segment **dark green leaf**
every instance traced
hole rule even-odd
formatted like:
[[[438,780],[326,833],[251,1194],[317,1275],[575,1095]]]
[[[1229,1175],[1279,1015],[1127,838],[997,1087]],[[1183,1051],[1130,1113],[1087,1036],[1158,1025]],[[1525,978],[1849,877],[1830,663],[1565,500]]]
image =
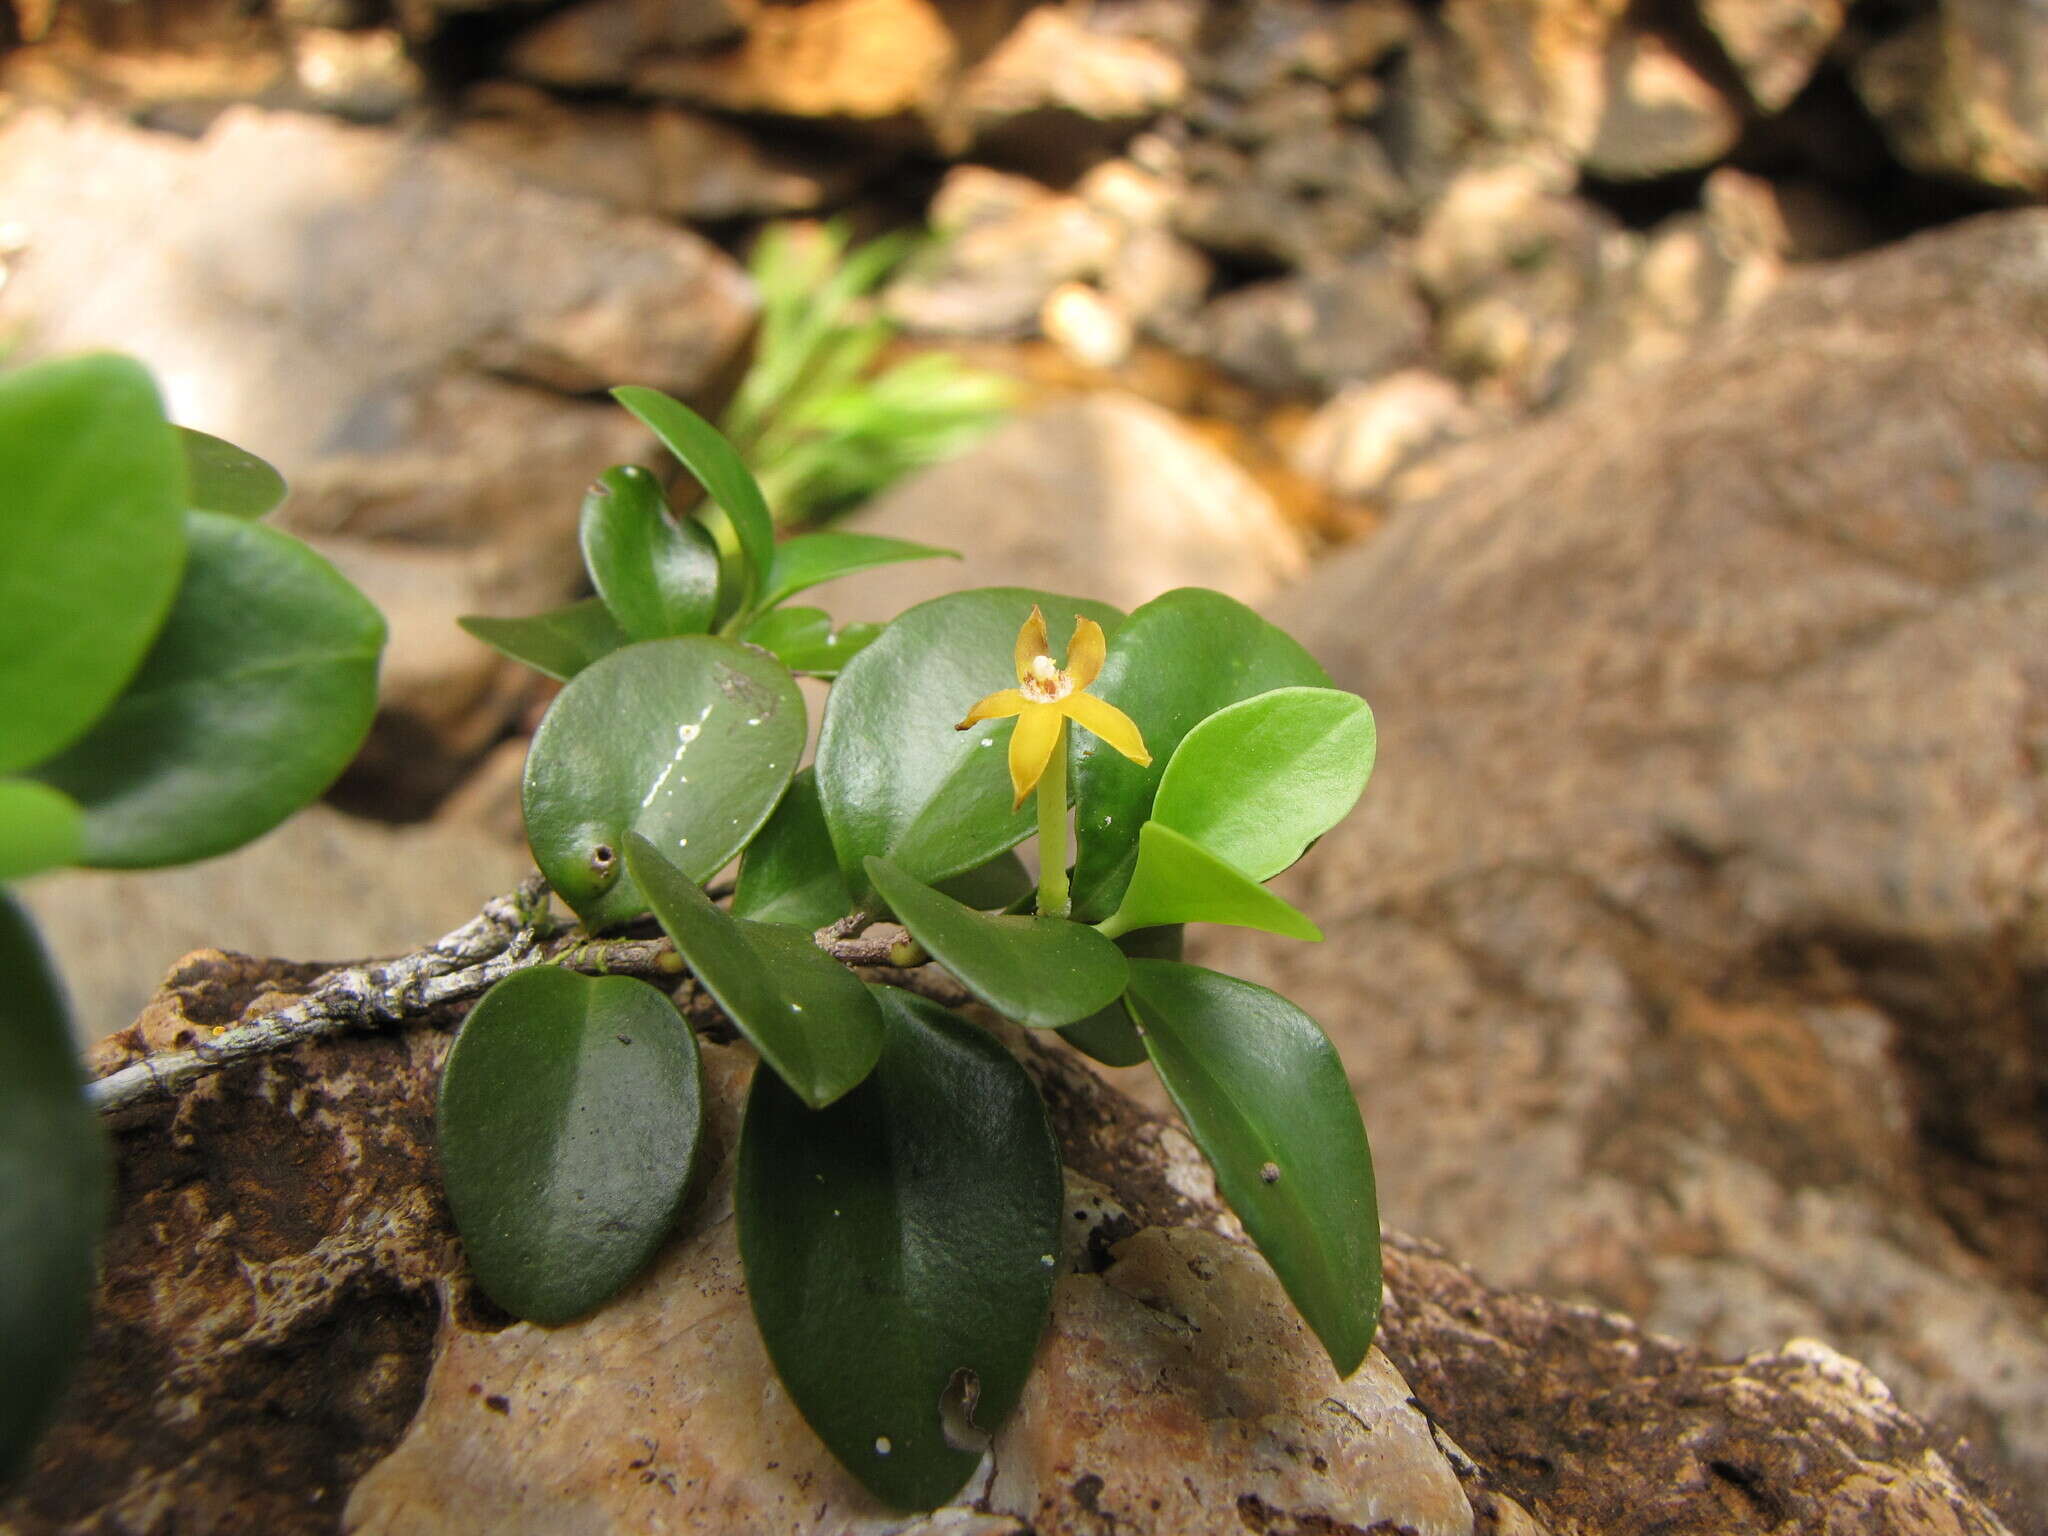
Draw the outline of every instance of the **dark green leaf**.
[[[437,1119],[440,1158],[449,1205],[478,1282],[494,1302],[520,1318],[548,1325],[564,1323],[606,1301],[642,1268],[673,1225],[697,1156],[702,1122],[702,1071],[695,1038],[669,999],[651,985],[626,977],[591,978],[545,965],[513,973],[493,987],[468,1015],[444,1068]]]
[[[585,494],[579,526],[584,563],[606,607],[629,637],[642,640],[705,632],[711,626],[718,603],[720,564],[716,542],[702,525],[693,521],[678,525],[672,518],[654,475],[636,465],[607,469]]]
[[[814,769],[808,767],[798,772],[772,816],[748,845],[743,857],[731,908],[735,916],[814,930],[850,913],[853,903],[836,860],[819,801]]]
[[[742,849],[769,816],[793,774],[806,737],[803,702],[787,672],[771,657],[727,639],[694,636],[638,642],[593,663],[564,686],[537,730],[526,762],[523,795],[526,826],[537,864],[553,887],[592,929],[617,924],[645,912],[645,899],[623,868],[623,844],[629,830],[646,836],[694,880],[707,880]]]
[[[1321,931],[1296,909],[1182,835],[1155,821],[1142,828],[1136,868],[1119,909],[1105,924],[1105,931],[1117,935],[1156,925],[1202,922],[1246,927],[1300,939],[1320,941]]]
[[[1062,1038],[1081,1052],[1106,1065],[1120,1068],[1140,1065],[1148,1059],[1144,1043],[1136,1028],[1125,998],[1121,997],[1093,1015],[1058,1030]],[[1114,940],[1118,948],[1129,958],[1181,959],[1184,948],[1184,929],[1179,926],[1137,929]]]
[[[0,1187],[7,1191],[0,1204],[0,1302],[0,1487],[22,1466],[51,1413],[84,1342],[94,1281],[94,1253],[109,1206],[109,1153],[97,1117],[85,1104],[64,1001],[28,917],[7,893],[0,891]]]
[[[883,859],[870,857],[865,865],[872,884],[916,940],[982,1001],[1007,1017],[1031,1027],[1054,1028],[1083,1019],[1108,1005],[1124,991],[1126,963],[1116,945],[1090,928],[1063,918],[1011,916],[976,911],[908,876]]]
[[[5,486],[7,552],[0,564],[0,773],[33,766],[77,739],[107,708],[139,665],[178,588],[185,552],[183,455],[147,372],[125,357],[98,356],[34,365],[0,376],[0,484]]]
[[[216,436],[187,427],[176,428],[185,457],[188,481],[188,504],[191,508],[249,519],[261,518],[281,503],[288,489],[280,472],[259,457]]]
[[[741,1138],[736,1205],[748,1291],[767,1351],[801,1413],[838,1459],[876,1495],[900,1509],[930,1509],[952,1496],[977,1466],[978,1453],[949,1444],[941,1403],[966,1391],[978,1431],[993,1434],[1016,1404],[1048,1313],[1060,1241],[1063,1187],[1058,1154],[1038,1091],[1021,1067],[987,1035],[926,1001],[892,989],[876,989],[888,1026],[887,1043],[873,1075],[831,1108],[811,1112],[773,1073],[756,1073]]]
[[[837,1100],[867,1075],[882,1050],[883,1022],[877,1006],[857,976],[819,950],[806,929],[734,918],[717,908],[698,885],[645,839],[630,833],[626,843],[627,867],[685,962],[768,1064],[813,1109]]]
[[[150,867],[211,857],[259,836],[320,795],[348,764],[367,732],[375,711],[377,669],[386,627],[375,608],[321,557],[299,541],[264,525],[213,513],[187,513],[190,558],[175,603],[141,669],[115,704],[86,736],[35,774],[78,801],[85,811],[83,863],[104,867]]]
[[[1212,591],[1180,588],[1136,609],[1116,635],[1103,670],[1091,691],[1119,707],[1138,725],[1153,762],[1143,768],[1083,736],[1073,737],[1078,857],[1073,880],[1076,913],[1097,919],[1116,908],[1135,865],[1139,829],[1151,815],[1155,790],[1184,736],[1208,715],[1230,704],[1282,686],[1330,687],[1329,677],[1298,643],[1238,602]]]
[[[1267,880],[1295,862],[1306,847],[1348,814],[1362,792],[1374,762],[1376,738],[1372,712],[1357,695],[1329,689],[1295,687],[1275,690],[1224,708],[1201,722],[1182,740],[1158,786],[1152,815],[1254,880]]]
[[[655,390],[638,386],[614,388],[612,396],[649,427],[692,474],[730,523],[748,567],[745,593],[757,592],[771,567],[774,551],[774,530],[771,516],[755,479],[731,445],[711,424],[679,402]]]
[[[890,563],[939,557],[959,558],[956,552],[890,537],[850,532],[825,532],[796,536],[776,545],[769,575],[758,606],[771,609],[801,591],[858,571]]]
[[[76,862],[83,846],[83,819],[81,809],[68,797],[35,780],[0,777],[0,882],[12,881],[40,871]]]
[[[978,910],[1007,909],[1035,889],[1035,882],[1015,852],[1005,852],[987,863],[936,883],[935,889],[970,908]]]
[[[567,681],[595,661],[631,642],[601,598],[594,597],[528,617],[465,616],[457,620],[463,629],[500,652],[557,680]]]
[[[1050,626],[1065,631],[1081,613],[1114,632],[1120,618],[1116,610],[1095,602],[1016,588],[995,588],[953,594],[913,607],[887,626],[880,637],[845,668],[828,701],[817,757],[823,807],[843,871],[858,898],[868,891],[862,858],[882,855],[913,878],[934,882],[978,866],[1021,841],[1033,827],[1030,807],[1014,811],[1005,755],[1010,721],[988,721],[962,733],[953,728],[982,696],[1016,684],[1013,656],[1016,637],[1034,602],[1041,604]]]
[[[835,631],[826,611],[812,607],[781,607],[763,615],[746,628],[743,639],[771,652],[790,670],[824,678],[833,677],[881,633],[883,625],[863,622],[850,623]]]
[[[1314,1021],[1283,997],[1234,977],[1168,960],[1133,960],[1129,995],[1152,1060],[1191,1133],[1216,1172],[1218,1186],[1341,1374],[1348,1377],[1365,1357],[1375,1331],[1382,1292],[1375,1183],[1366,1135],[1341,1059]]]

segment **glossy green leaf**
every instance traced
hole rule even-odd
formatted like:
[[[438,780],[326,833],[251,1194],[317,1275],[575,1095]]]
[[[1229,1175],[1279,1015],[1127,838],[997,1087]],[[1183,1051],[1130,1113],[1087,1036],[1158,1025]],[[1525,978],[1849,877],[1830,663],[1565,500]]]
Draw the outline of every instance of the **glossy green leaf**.
[[[1215,1170],[1218,1186],[1343,1377],[1362,1363],[1376,1330],[1382,1285],[1375,1183],[1366,1135],[1342,1062],[1317,1024],[1291,1002],[1261,987],[1220,973],[1170,961],[1138,960],[1131,963],[1130,999],[1155,1067],[1195,1140]]]
[[[5,486],[7,551],[0,563],[0,773],[33,766],[77,739],[106,710],[140,664],[178,589],[185,553],[185,472],[182,452],[147,372],[125,357],[95,356],[40,364],[0,375],[0,484]]]
[[[96,1115],[86,1106],[64,1000],[28,917],[7,893],[0,891],[0,1185],[7,1193],[0,1201],[0,1278],[0,1487],[20,1468],[53,1410],[84,1343],[95,1276],[94,1253],[110,1204],[109,1152]]]
[[[857,976],[818,949],[807,929],[733,918],[712,903],[700,886],[643,837],[629,833],[626,843],[627,868],[688,966],[772,1069],[813,1109],[840,1098],[868,1074],[882,1050],[883,1024],[879,1008]]]
[[[883,625],[863,622],[850,623],[835,630],[826,611],[812,607],[780,607],[762,616],[745,628],[743,639],[772,653],[793,671],[824,678],[836,677],[846,665],[881,633]]]
[[[1136,869],[1117,912],[1106,922],[1106,931],[1115,935],[1158,925],[1203,922],[1245,927],[1310,941],[1319,941],[1323,935],[1301,912],[1187,838],[1155,821],[1142,828]]]
[[[942,1402],[971,1400],[973,1428],[992,1434],[1016,1405],[1048,1313],[1060,1243],[1063,1188],[1058,1153],[1038,1090],[1020,1066],[986,1034],[928,1002],[893,989],[875,989],[889,1028],[877,1069],[860,1086],[825,1111],[809,1111],[774,1073],[756,1073],[741,1137],[736,1198],[739,1243],[754,1312],[771,1360],[801,1413],[837,1458],[877,1496],[900,1509],[932,1509],[956,1493],[978,1464],[978,1452],[949,1443]]]
[[[1006,851],[984,864],[936,883],[933,888],[967,907],[981,911],[1010,908],[1035,889],[1035,881],[1014,851]]]
[[[594,662],[629,643],[631,639],[601,598],[595,597],[526,617],[463,616],[457,621],[464,630],[500,652],[557,680],[566,681]]]
[[[863,858],[883,856],[913,878],[932,883],[983,864],[1022,840],[1034,826],[1029,806],[1014,812],[1005,756],[1011,721],[989,721],[962,733],[953,729],[975,702],[991,692],[1016,685],[1013,656],[1016,637],[1034,602],[1041,604],[1050,625],[1064,633],[1080,613],[1115,631],[1118,611],[1095,602],[1014,587],[954,593],[911,608],[888,625],[878,639],[845,667],[829,698],[817,755],[822,803],[842,869],[857,897],[868,893]]]
[[[892,563],[933,558],[959,558],[957,552],[886,536],[851,532],[822,532],[791,537],[777,545],[758,606],[771,609],[799,592],[854,572]]]
[[[282,502],[287,493],[286,483],[277,470],[263,459],[216,436],[185,426],[175,428],[185,457],[188,485],[187,501],[190,508],[248,519],[262,518]]]
[[[625,386],[612,390],[613,397],[651,429],[704,488],[713,503],[726,515],[747,564],[746,592],[758,591],[773,563],[774,529],[769,509],[754,478],[730,443],[708,422],[681,403],[656,390],[639,386]]]
[[[691,520],[678,524],[671,516],[659,484],[649,471],[635,465],[607,469],[584,496],[579,529],[584,563],[606,607],[629,637],[642,640],[705,632],[712,623],[718,605],[720,564],[717,545],[704,526]]]
[[[1141,1065],[1148,1055],[1125,998],[1121,997],[1091,1016],[1059,1029],[1061,1037],[1081,1052],[1106,1065],[1120,1068]],[[1137,929],[1113,941],[1128,958],[1181,959],[1184,951],[1184,928],[1177,926]]]
[[[1123,710],[1139,726],[1153,763],[1143,768],[1075,732],[1073,743],[1078,852],[1073,885],[1076,914],[1097,919],[1116,908],[1135,866],[1139,829],[1151,815],[1155,790],[1183,738],[1200,722],[1224,706],[1284,686],[1330,687],[1329,677],[1296,641],[1236,601],[1205,589],[1178,589],[1135,609],[1115,636],[1102,671],[1091,691]]]
[[[869,857],[865,866],[873,885],[911,935],[977,997],[1001,1014],[1033,1028],[1057,1028],[1095,1013],[1123,993],[1126,962],[1115,944],[1089,927],[1058,917],[1004,915],[977,911],[909,877],[883,859]]]
[[[215,513],[188,513],[190,556],[177,598],[148,656],[124,693],[87,736],[35,773],[85,808],[83,863],[104,867],[142,867],[187,862],[225,852],[266,832],[324,792],[353,757],[372,722],[385,621],[363,595],[308,546],[267,526]]]
[[[796,774],[773,814],[745,849],[731,906],[734,916],[816,930],[850,913],[853,904],[831,844],[819,799],[814,769],[807,767]]]
[[[1221,709],[1198,724],[1180,743],[1159,784],[1152,813],[1155,820],[1183,834],[1254,880],[1267,880],[1293,864],[1309,844],[1344,818],[1357,802],[1373,767],[1377,739],[1373,717],[1363,698],[1339,690],[1297,687],[1275,690]]]
[[[694,1034],[661,991],[631,977],[592,978],[548,966],[514,972],[494,986],[468,1015],[446,1061],[438,1106],[437,1131],[444,1186],[458,1232],[481,1287],[501,1308],[530,1321],[553,1326],[579,1316],[611,1297],[644,1266],[674,1223],[699,1150],[702,1122],[702,1070]]]
[[[707,880],[739,852],[772,812],[795,770],[806,736],[803,701],[787,671],[767,655],[729,640],[693,635],[632,644],[594,663],[566,684],[537,729],[527,760],[522,792],[526,826],[536,861],[551,885],[592,929],[617,924],[645,912],[646,902],[622,864],[626,833],[639,831],[694,880]]]
[[[33,779],[0,778],[0,882],[16,880],[40,871],[75,863],[83,847],[83,815],[78,805],[67,796]]]

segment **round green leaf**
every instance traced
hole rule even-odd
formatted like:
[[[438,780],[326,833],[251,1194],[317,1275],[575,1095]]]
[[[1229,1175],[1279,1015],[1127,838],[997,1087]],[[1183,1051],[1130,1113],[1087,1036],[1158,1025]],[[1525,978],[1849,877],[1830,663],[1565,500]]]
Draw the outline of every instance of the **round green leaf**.
[[[778,608],[758,618],[744,630],[743,639],[775,654],[790,670],[818,677],[835,678],[845,665],[881,633],[882,625],[864,622],[850,623],[836,630],[823,609],[801,606]]]
[[[76,862],[83,845],[83,815],[78,805],[67,796],[35,780],[0,777],[0,882],[16,880],[37,872]]]
[[[865,866],[873,885],[915,939],[982,1001],[1007,1017],[1031,1027],[1054,1028],[1083,1019],[1113,1002],[1124,991],[1127,963],[1115,944],[1093,929],[1060,917],[1012,916],[977,911],[913,879],[883,859],[870,857]]]
[[[549,708],[529,749],[523,785],[525,822],[536,861],[551,885],[592,929],[617,924],[644,913],[647,903],[622,865],[626,835],[638,831],[697,882],[709,879],[742,849],[769,816],[793,775],[806,735],[803,701],[785,668],[760,652],[718,637],[694,636],[639,642],[615,652],[576,674]]]
[[[942,1401],[971,1400],[973,1427],[993,1434],[1016,1404],[1048,1314],[1060,1241],[1063,1187],[1058,1153],[1038,1090],[1020,1066],[986,1034],[928,1002],[893,989],[875,989],[889,1027],[884,1053],[871,1077],[827,1110],[809,1111],[773,1072],[756,1074],[741,1137],[736,1199],[739,1243],[754,1312],[774,1367],[806,1420],[838,1459],[877,1496],[900,1509],[929,1509],[957,1492],[980,1458],[948,1440]]]
[[[261,518],[281,503],[287,492],[285,480],[273,466],[250,452],[211,434],[183,426],[175,428],[186,460],[189,508],[249,519]]]
[[[1331,689],[1297,687],[1274,690],[1221,709],[1198,724],[1180,743],[1159,782],[1152,818],[1188,837],[1253,880],[1265,881],[1293,864],[1308,845],[1347,815],[1362,792],[1375,760],[1376,736],[1372,711],[1357,695]]]
[[[882,1047],[883,1025],[879,1009],[859,978],[817,948],[809,931],[781,924],[737,920],[714,906],[703,890],[642,836],[627,835],[626,865],[685,962],[769,1065],[813,1109],[831,1103],[859,1083],[873,1067]]]
[[[1058,1030],[1063,1040],[1104,1065],[1121,1068],[1139,1065],[1147,1061],[1147,1052],[1125,998],[1121,997],[1094,1014]],[[1128,958],[1181,959],[1184,949],[1184,929],[1178,925],[1134,930],[1113,941]]]
[[[666,995],[642,981],[623,977],[590,978],[550,966],[512,973],[491,989],[466,1018],[444,1068],[437,1119],[440,1159],[450,1208],[478,1282],[496,1304],[529,1321],[552,1325],[577,1317],[609,1298],[640,1270],[671,1228],[691,1176],[702,1125],[702,1071],[694,1036]]]
[[[1133,960],[1129,996],[1155,1067],[1193,1136],[1214,1169],[1220,1189],[1341,1374],[1347,1377],[1362,1362],[1375,1333],[1382,1288],[1375,1182],[1366,1134],[1340,1057],[1313,1019],[1274,992],[1227,975],[1168,960]]]
[[[1321,941],[1322,932],[1297,909],[1173,829],[1152,820],[1141,831],[1136,868],[1119,909],[1103,925],[1112,936],[1159,925],[1203,922],[1245,927],[1310,941]]]
[[[457,621],[465,631],[511,658],[560,681],[567,681],[593,662],[631,642],[601,598],[594,597],[536,615],[521,617],[463,616]]]
[[[935,558],[960,558],[956,552],[880,535],[846,532],[823,532],[796,536],[777,544],[759,605],[763,610],[776,607],[794,594],[831,580],[888,563]]]
[[[185,471],[182,451],[147,373],[135,362],[112,355],[37,364],[0,376],[0,485],[5,485],[7,552],[0,564],[0,773],[33,766],[78,738],[106,709],[139,665],[177,590],[185,556]]]
[[[1004,746],[1011,721],[986,721],[963,733],[953,728],[982,696],[1016,684],[1013,656],[1016,637],[1034,602],[1042,606],[1049,625],[1063,633],[1080,613],[1114,632],[1121,616],[1101,603],[1018,588],[990,588],[952,594],[907,609],[843,670],[828,700],[817,756],[821,800],[842,870],[857,898],[867,894],[863,858],[883,856],[912,877],[932,883],[983,864],[1028,836],[1034,824],[1030,807],[1014,810]]]
[[[708,422],[672,397],[642,386],[622,386],[611,391],[615,398],[654,432],[700,484],[728,520],[748,568],[741,600],[759,589],[771,567],[774,553],[774,525],[757,482],[730,443]]]
[[[1136,609],[1116,633],[1103,669],[1091,691],[1123,710],[1137,724],[1153,761],[1144,768],[1076,733],[1072,748],[1078,851],[1072,891],[1077,914],[1097,919],[1114,910],[1135,867],[1139,829],[1153,813],[1154,793],[1183,738],[1200,722],[1227,705],[1284,686],[1330,687],[1328,675],[1297,642],[1244,606],[1214,591],[1189,588],[1170,592]]]
[[[807,767],[796,774],[773,814],[745,849],[732,904],[734,916],[814,930],[850,913],[853,904],[835,856],[821,810],[814,769]]]
[[[87,1107],[62,995],[26,913],[5,893],[0,891],[0,1187],[7,1191],[0,1207],[0,1401],[0,1487],[21,1467],[52,1411],[85,1340],[94,1280],[94,1252],[106,1218],[110,1193],[108,1148],[96,1115]]]
[[[124,693],[86,736],[35,774],[85,808],[83,863],[104,867],[146,867],[204,859],[246,843],[318,797],[348,764],[367,732],[375,711],[377,666],[385,635],[384,619],[351,584],[302,542],[268,527],[212,512],[187,513],[190,556],[176,600],[149,654]]]
[[[635,640],[705,632],[712,623],[718,602],[719,558],[716,542],[699,522],[675,523],[655,477],[643,467],[627,466],[606,470],[584,496],[579,535],[585,564],[603,602],[623,630]]]

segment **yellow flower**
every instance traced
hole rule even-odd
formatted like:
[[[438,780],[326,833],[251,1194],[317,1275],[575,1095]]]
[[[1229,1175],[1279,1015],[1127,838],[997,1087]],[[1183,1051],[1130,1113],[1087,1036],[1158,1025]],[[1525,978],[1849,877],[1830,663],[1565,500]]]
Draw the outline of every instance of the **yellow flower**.
[[[1064,670],[1052,659],[1047,626],[1036,604],[1018,634],[1014,653],[1019,687],[1000,690],[977,702],[956,729],[965,730],[984,720],[1017,717],[1009,748],[1008,763],[1018,809],[1036,785],[1064,738],[1064,722],[1070,719],[1142,767],[1152,762],[1136,725],[1117,707],[1084,692],[1100,672],[1106,653],[1105,635],[1098,623],[1078,615]]]

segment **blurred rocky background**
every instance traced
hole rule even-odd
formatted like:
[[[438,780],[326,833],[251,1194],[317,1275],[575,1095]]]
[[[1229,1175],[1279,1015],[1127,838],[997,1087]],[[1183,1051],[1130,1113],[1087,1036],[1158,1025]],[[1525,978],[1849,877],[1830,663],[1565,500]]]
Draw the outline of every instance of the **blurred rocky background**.
[[[595,470],[653,449],[602,389],[629,380],[726,412],[760,345],[763,293],[746,266],[767,228],[834,218],[856,238],[937,231],[855,308],[890,330],[879,363],[947,354],[1011,381],[1008,418],[857,506],[853,524],[957,546],[966,562],[873,572],[820,594],[842,618],[883,617],[953,584],[1015,579],[1131,603],[1189,581],[1221,587],[1286,621],[1380,714],[1381,768],[1359,812],[1294,878],[1332,937],[1313,952],[1224,937],[1207,948],[1302,1000],[1341,1042],[1374,1136],[1389,1224],[1441,1240],[1492,1279],[1616,1309],[1726,1355],[1811,1335],[1869,1362],[2037,1532],[2048,1508],[2048,212],[2048,7],[2039,0],[651,0],[0,0],[0,339],[19,356],[118,345],[155,367],[180,418],[263,452],[294,484],[284,515],[371,593],[394,623],[380,728],[331,805],[231,860],[139,881],[69,876],[30,889],[93,1020],[125,1024],[170,961],[201,942],[311,959],[399,949],[456,925],[523,868],[515,789],[524,739],[550,691],[456,629],[461,612],[527,612],[577,594],[574,505]]]

